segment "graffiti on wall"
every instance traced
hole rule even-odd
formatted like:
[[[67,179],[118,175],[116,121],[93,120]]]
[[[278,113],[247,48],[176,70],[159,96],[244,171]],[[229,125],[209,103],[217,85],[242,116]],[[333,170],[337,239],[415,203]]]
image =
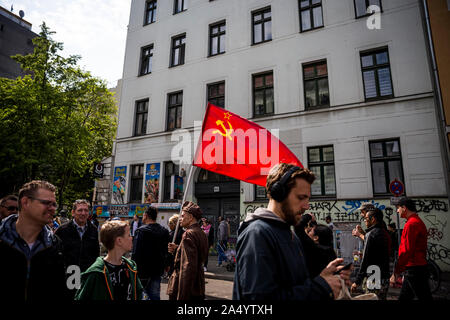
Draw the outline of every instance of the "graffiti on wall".
[[[448,223],[449,206],[448,199],[444,198],[418,198],[414,199],[417,208],[417,212],[427,227],[428,233],[428,251],[430,258],[437,262],[443,271],[450,271],[450,226]],[[371,200],[366,199],[364,200],[333,200],[311,201],[309,210],[307,212],[313,214],[316,218],[318,223],[325,223],[325,217],[330,216],[333,222],[346,222],[361,223],[363,222],[358,209],[363,202],[369,202],[379,209],[383,210],[384,215],[384,219],[387,224],[394,223],[402,230],[406,221],[405,219],[398,219],[395,206],[391,205],[389,199]],[[248,213],[253,213],[258,207],[267,207],[267,203],[251,203],[245,205],[241,213],[241,221],[243,221]]]

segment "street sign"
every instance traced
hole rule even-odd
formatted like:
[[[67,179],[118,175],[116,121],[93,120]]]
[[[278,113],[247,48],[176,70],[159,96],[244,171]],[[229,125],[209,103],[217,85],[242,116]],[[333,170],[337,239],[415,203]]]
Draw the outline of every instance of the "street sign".
[[[103,178],[104,166],[102,163],[95,163],[94,166],[94,172],[93,174],[94,178]]]
[[[398,179],[394,179],[389,185],[389,191],[396,197],[402,196],[404,193],[404,184],[400,181]]]

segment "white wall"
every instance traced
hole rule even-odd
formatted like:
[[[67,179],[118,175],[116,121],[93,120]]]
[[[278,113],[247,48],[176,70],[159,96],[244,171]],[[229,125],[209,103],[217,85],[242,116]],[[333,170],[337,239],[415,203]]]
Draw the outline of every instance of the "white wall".
[[[372,188],[368,141],[386,138],[400,138],[406,189],[410,196],[441,196],[446,194],[434,112],[431,83],[418,2],[414,0],[382,1],[381,30],[368,30],[365,18],[355,20],[353,0],[323,0],[324,28],[299,33],[298,0],[219,0],[211,2],[207,0],[191,0],[187,11],[172,16],[173,1],[159,1],[155,23],[143,27],[145,0],[132,0],[123,76],[116,158],[116,166],[137,163],[169,160],[172,146],[169,133],[165,133],[166,119],[167,93],[183,90],[182,128],[192,128],[195,120],[202,121],[206,103],[206,84],[222,80],[226,81],[226,109],[248,118],[252,118],[252,74],[273,69],[275,96],[275,116],[254,120],[266,128],[281,128],[280,139],[306,164],[306,147],[333,144],[335,153],[337,198],[372,197]],[[391,100],[365,103],[359,55],[359,51],[386,46],[389,50],[391,73],[395,98]],[[305,111],[303,92],[302,63],[327,58],[331,106],[329,110]],[[251,11],[268,6],[272,7],[272,42],[251,46]],[[226,19],[226,54],[208,58],[208,25]],[[149,98],[147,137],[132,138],[135,101]],[[186,32],[185,65],[169,68],[170,47],[171,37]],[[154,43],[153,69],[151,74],[138,77],[140,47]]]

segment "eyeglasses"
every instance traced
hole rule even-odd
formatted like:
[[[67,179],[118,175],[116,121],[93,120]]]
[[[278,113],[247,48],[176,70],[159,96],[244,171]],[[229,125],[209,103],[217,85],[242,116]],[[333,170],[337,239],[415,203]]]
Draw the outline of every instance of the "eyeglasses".
[[[30,197],[31,199],[39,201],[40,203],[48,207],[50,207],[50,206],[55,208],[56,209],[58,208],[58,204],[57,203],[50,200],[45,200],[33,197]]]
[[[14,206],[10,206],[0,205],[5,208],[9,211],[18,211],[18,207]]]

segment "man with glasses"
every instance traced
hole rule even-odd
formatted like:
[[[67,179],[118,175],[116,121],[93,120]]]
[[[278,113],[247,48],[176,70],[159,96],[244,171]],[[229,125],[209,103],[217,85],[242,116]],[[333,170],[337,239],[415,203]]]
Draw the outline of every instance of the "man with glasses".
[[[55,232],[56,235],[62,239],[64,250],[64,259],[66,267],[73,265],[79,266],[81,272],[84,272],[87,268],[93,264],[100,253],[100,248],[98,234],[98,229],[93,224],[88,221],[90,209],[90,204],[87,200],[81,199],[83,200],[77,200],[73,203],[72,214],[73,219],[70,221],[60,226]],[[75,289],[72,293],[75,294]]]
[[[66,287],[64,262],[62,252],[62,242],[50,232],[46,225],[51,222],[55,214],[57,206],[55,198],[56,187],[45,181],[31,181],[23,186],[19,192],[19,214],[9,215],[0,226],[0,256],[2,260],[0,264],[0,301],[39,301],[48,300],[50,296],[53,301],[68,298]]]
[[[0,200],[0,222],[5,218],[13,214],[17,214],[18,210],[18,200],[17,196],[13,195],[9,195],[7,196],[6,196]]]

